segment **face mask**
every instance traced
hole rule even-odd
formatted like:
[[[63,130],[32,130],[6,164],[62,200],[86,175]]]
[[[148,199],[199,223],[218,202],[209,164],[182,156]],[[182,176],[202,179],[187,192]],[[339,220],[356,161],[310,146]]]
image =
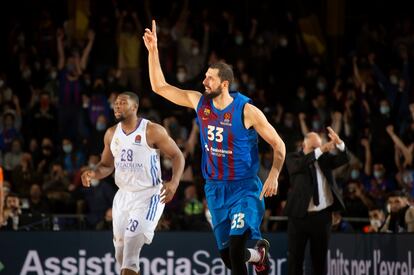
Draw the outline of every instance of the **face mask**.
[[[28,79],[29,79],[31,75],[31,71],[30,70],[26,70],[22,72],[22,78],[27,80]]]
[[[96,164],[92,163],[90,163],[89,162],[88,167],[93,170],[94,169],[96,168]]]
[[[299,93],[298,96],[299,99],[303,100],[305,98],[306,94],[304,93]]]
[[[13,93],[12,95],[12,90],[10,88],[6,88],[3,92],[3,99],[6,101],[11,101],[12,99]]]
[[[92,82],[88,79],[87,78],[84,82],[87,87],[89,87],[91,83]]]
[[[239,35],[235,37],[235,41],[236,45],[242,45],[243,41],[243,36]]]
[[[285,126],[289,128],[291,128],[293,125],[293,121],[289,119],[286,119],[284,122]]]
[[[0,88],[2,88],[4,84],[4,80],[0,80]]]
[[[312,126],[313,130],[319,130],[321,126],[320,122],[318,121],[312,121]]]
[[[237,82],[233,82],[232,84],[231,82],[230,89],[232,91],[237,91],[239,87],[239,84]]]
[[[172,162],[168,159],[164,158],[166,159],[163,159],[163,166],[166,168],[164,169],[168,169],[172,168]]]
[[[351,172],[351,179],[356,180],[354,179],[358,179],[360,174],[359,170],[353,169]]]
[[[326,84],[323,82],[317,82],[317,89],[320,91],[324,91],[326,88]]]
[[[373,171],[375,172],[373,173],[375,178],[378,180],[379,179],[383,176],[383,172],[381,171],[375,170],[377,171]]]
[[[390,79],[391,84],[396,85],[398,84],[398,77],[396,75],[392,75],[391,74]]]
[[[35,62],[34,65],[34,66],[37,72],[38,71],[39,71],[41,67],[41,64],[39,62]]]
[[[13,152],[11,153],[17,154],[21,152],[20,148],[18,147],[13,147],[11,151]]]
[[[97,179],[91,179],[91,181],[90,182],[92,187],[95,187],[99,185],[99,180]]]
[[[183,83],[185,81],[186,75],[184,72],[179,72],[176,74],[177,80],[181,83]]]
[[[248,85],[248,89],[251,91],[255,91],[256,89],[256,85],[253,83],[249,83]]]
[[[107,81],[109,82],[107,83],[113,83],[114,81],[114,77],[110,77],[112,76],[108,77]]]
[[[380,107],[380,113],[384,115],[388,114],[390,111],[390,110],[389,106],[385,105],[381,106]]]
[[[56,71],[52,71],[50,74],[50,79],[54,80],[54,78],[55,80],[57,76],[57,72]]]
[[[282,47],[287,47],[288,43],[288,40],[285,38],[281,38],[279,41],[279,45]]]
[[[377,219],[371,219],[370,222],[371,226],[375,228],[379,228],[382,224],[381,220]]]
[[[413,173],[412,175],[411,171],[406,171],[403,175],[403,177],[402,178],[404,183],[407,184],[411,184],[413,181]]]
[[[72,151],[72,145],[70,144],[67,144],[63,145],[63,151],[66,153],[71,153]]]
[[[199,54],[199,48],[198,47],[194,47],[193,49],[192,47],[192,54],[195,56]]]
[[[104,123],[98,122],[97,121],[96,126],[97,131],[102,131],[106,129],[106,124]]]
[[[66,68],[68,72],[69,73],[70,73],[74,72],[75,68],[75,65],[71,64],[67,64]]]

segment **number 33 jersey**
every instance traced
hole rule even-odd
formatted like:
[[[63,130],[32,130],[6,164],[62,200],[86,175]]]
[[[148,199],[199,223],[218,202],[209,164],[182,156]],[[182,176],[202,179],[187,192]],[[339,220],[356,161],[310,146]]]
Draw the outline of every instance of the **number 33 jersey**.
[[[230,93],[234,100],[223,110],[218,110],[211,101],[202,96],[197,107],[197,122],[200,128],[200,138],[202,150],[202,169],[203,177],[207,180],[237,180],[249,178],[256,176],[259,168],[258,149],[258,139],[257,132],[253,129],[246,129],[244,125],[244,119],[243,112],[245,104],[251,101],[249,98],[237,92]]]
[[[161,183],[160,154],[159,150],[150,147],[147,142],[146,137],[146,129],[149,121],[142,118],[138,123],[137,128],[129,134],[126,134],[123,130],[120,123],[117,124],[110,146],[110,148],[114,158],[115,176],[115,183],[120,189],[134,192],[153,187]]]

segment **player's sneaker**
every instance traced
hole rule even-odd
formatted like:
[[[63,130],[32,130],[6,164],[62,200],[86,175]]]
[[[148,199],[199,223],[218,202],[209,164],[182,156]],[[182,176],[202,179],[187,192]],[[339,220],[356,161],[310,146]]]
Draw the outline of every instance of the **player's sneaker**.
[[[259,262],[255,263],[254,264],[255,271],[257,275],[268,275],[270,270],[269,252],[270,244],[266,239],[262,239],[262,240],[257,241],[255,248],[260,254],[261,256]]]

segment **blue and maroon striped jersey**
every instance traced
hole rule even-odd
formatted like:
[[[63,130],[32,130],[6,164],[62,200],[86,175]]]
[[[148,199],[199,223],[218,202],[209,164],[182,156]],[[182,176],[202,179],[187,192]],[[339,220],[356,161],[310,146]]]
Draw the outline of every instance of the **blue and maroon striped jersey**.
[[[214,107],[212,100],[208,100],[202,95],[197,107],[197,121],[200,128],[200,138],[202,150],[202,169],[203,177],[208,180],[238,180],[253,177],[257,175],[259,167],[258,148],[258,141],[257,132],[253,129],[246,129],[244,125],[243,112],[245,104],[252,101],[249,98],[237,92],[231,92],[230,95],[235,99],[225,109],[219,110]]]

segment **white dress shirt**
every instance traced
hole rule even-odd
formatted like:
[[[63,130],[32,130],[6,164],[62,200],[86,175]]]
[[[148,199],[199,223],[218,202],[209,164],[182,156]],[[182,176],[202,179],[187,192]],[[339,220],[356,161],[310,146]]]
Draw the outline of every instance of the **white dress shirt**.
[[[313,197],[311,198],[308,209],[309,212],[318,211],[320,211],[332,205],[334,201],[333,195],[330,189],[326,178],[323,174],[317,160],[324,153],[319,149],[321,148],[316,148],[314,151],[316,160],[314,164],[315,165],[317,178],[319,198],[319,205],[315,206],[313,201]],[[345,146],[344,142],[343,142],[335,146],[341,151],[345,151]]]

